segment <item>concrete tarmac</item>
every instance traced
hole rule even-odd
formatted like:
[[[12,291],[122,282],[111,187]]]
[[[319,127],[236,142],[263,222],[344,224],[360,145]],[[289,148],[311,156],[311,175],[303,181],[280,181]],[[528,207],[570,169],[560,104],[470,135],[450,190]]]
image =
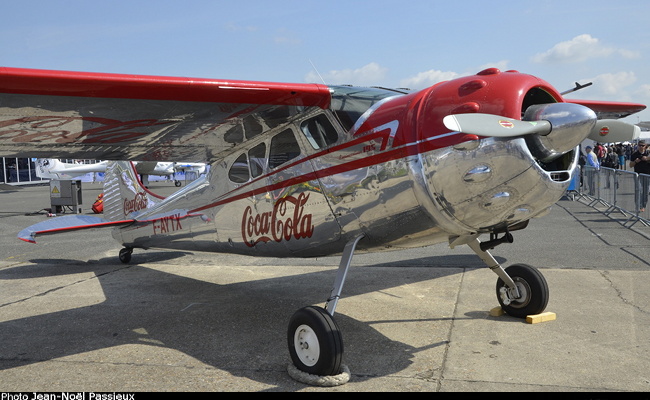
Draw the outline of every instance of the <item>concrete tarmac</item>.
[[[105,229],[37,238],[37,245],[19,241],[15,236],[23,228],[47,218],[42,210],[49,207],[49,185],[0,189],[0,391],[303,391],[307,392],[408,391],[454,392],[463,391],[599,392],[650,391],[650,249],[647,229],[637,223],[632,230],[580,201],[560,200],[547,216],[532,221],[527,229],[513,233],[516,242],[497,247],[492,253],[505,266],[520,262],[539,267],[549,283],[550,299],[547,310],[556,313],[557,320],[533,324],[505,315],[493,318],[488,311],[498,305],[495,292],[496,277],[466,245],[452,250],[445,243],[419,249],[355,255],[335,316],[342,331],[345,349],[344,362],[352,372],[348,384],[331,388],[312,387],[293,380],[286,371],[289,360],[286,339],[288,320],[297,309],[310,304],[323,305],[333,284],[340,258],[272,259],[164,250],[135,250],[130,265],[123,265],[117,257],[120,246]],[[84,182],[82,211],[87,214],[102,186]],[[163,193],[175,190],[171,183],[158,182],[151,189]]]

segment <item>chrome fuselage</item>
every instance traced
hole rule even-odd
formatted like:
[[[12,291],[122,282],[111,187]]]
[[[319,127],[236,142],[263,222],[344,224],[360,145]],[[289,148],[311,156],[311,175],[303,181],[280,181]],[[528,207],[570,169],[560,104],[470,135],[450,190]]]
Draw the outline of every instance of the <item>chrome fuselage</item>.
[[[371,89],[367,96],[375,96],[363,112],[346,124],[339,109],[315,109],[290,116],[261,134],[236,144],[228,156],[212,164],[208,175],[135,217],[140,221],[154,221],[114,230],[114,237],[128,247],[159,247],[283,257],[307,257],[341,253],[346,242],[363,233],[365,237],[357,246],[358,251],[394,250],[447,242],[454,238],[494,232],[516,227],[536,216],[543,214],[563,195],[577,166],[577,151],[564,151],[550,163],[542,163],[533,155],[525,138],[482,138],[448,130],[426,121],[435,105],[437,92],[436,87],[409,95]],[[274,163],[272,151],[274,138],[288,131],[296,138],[300,155],[288,155],[289,161]],[[317,144],[304,128],[316,119],[331,124],[335,139]],[[181,214],[202,217],[177,219],[161,229],[159,215],[173,215],[174,210],[182,210]],[[526,103],[516,99],[513,111],[504,110],[520,118]],[[247,137],[246,130],[251,121],[241,121],[242,138]],[[542,90],[532,82],[526,92]],[[344,103],[334,89],[333,99]],[[435,109],[441,115],[449,111]],[[343,88],[345,97],[351,89]],[[356,99],[363,95],[355,92]]]

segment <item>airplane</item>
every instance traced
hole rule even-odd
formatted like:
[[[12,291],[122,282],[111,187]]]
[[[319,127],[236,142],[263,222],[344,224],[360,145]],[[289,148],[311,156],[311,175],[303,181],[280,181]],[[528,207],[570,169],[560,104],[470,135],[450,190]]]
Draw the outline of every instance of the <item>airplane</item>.
[[[99,172],[104,173],[106,169],[107,160],[87,163],[49,158],[38,158],[36,161],[36,175],[41,178],[47,179],[66,180],[72,179],[90,173]],[[134,162],[137,173],[141,175],[141,178],[146,187],[148,184],[148,175],[171,176],[174,180],[175,186],[179,187],[183,184],[175,178],[175,174],[180,171],[182,172],[193,171],[200,175],[205,172],[205,163],[153,162]]]
[[[84,175],[88,173],[100,172],[105,173],[107,161],[87,162],[67,162],[73,160],[63,160],[51,158],[36,158],[36,173],[37,177],[45,179],[64,180],[70,180]]]
[[[134,162],[137,173],[139,174],[144,185],[148,186],[148,175],[170,176],[174,181],[175,186],[179,187],[182,185],[180,181],[175,178],[176,172],[184,172],[193,171],[200,175],[200,174],[205,173],[205,163],[192,163],[170,162],[151,162],[153,161],[139,162]]]
[[[452,248],[466,244],[497,276],[496,297],[505,313],[520,318],[544,312],[549,298],[548,284],[539,270],[524,263],[504,268],[490,253],[496,246],[514,241],[513,232],[526,228],[531,219],[541,217],[564,195],[578,169],[579,144],[588,138],[602,142],[633,140],[639,136],[639,127],[618,120],[646,108],[644,104],[568,99],[542,79],[513,70],[488,69],[420,90],[170,77],[8,68],[0,68],[0,155],[115,160],[108,163],[105,177],[104,216],[74,215],[52,218],[22,230],[17,237],[29,243],[42,236],[82,229],[112,228],[112,236],[123,246],[118,255],[121,262],[130,263],[134,249],[160,248],[273,257],[298,257],[341,256],[335,282],[324,306],[307,306],[295,311],[288,324],[287,343],[292,363],[300,372],[327,377],[342,372],[343,338],[334,316],[354,253],[380,252],[446,243]],[[210,172],[164,199],[143,187],[132,163],[118,160],[151,161],[209,161]]]

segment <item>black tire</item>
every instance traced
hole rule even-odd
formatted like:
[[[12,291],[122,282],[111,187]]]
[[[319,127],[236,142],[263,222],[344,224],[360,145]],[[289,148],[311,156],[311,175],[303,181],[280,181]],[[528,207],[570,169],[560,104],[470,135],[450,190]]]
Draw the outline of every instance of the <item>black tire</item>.
[[[324,309],[320,307],[309,306],[300,309],[294,313],[289,322],[287,337],[290,356],[294,365],[300,370],[313,375],[325,376],[336,375],[340,373],[343,353],[343,343],[341,334],[337,324],[330,314]]]
[[[534,267],[524,264],[516,264],[504,269],[513,280],[517,286],[522,297],[519,299],[512,299],[508,305],[505,306],[501,288],[507,288],[504,281],[500,278],[497,280],[496,289],[497,298],[503,310],[508,314],[514,317],[521,318],[526,318],[527,315],[534,315],[543,312],[548,304],[549,294],[548,284],[542,274]]]
[[[132,252],[133,250],[129,248],[124,248],[119,251],[119,259],[122,263],[126,264],[130,262],[131,260]]]

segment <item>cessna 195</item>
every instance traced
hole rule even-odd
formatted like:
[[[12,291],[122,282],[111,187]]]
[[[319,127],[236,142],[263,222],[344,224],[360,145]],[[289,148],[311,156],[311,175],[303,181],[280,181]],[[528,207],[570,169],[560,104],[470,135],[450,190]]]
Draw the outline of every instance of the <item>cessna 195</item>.
[[[48,179],[67,180],[82,176],[88,173],[92,173],[99,172],[103,173],[106,171],[107,161],[100,161],[88,163],[55,159],[49,158],[37,159],[36,175],[41,178]],[[176,187],[180,187],[183,183],[176,179],[176,173],[180,171],[184,172],[193,171],[199,175],[205,172],[205,163],[154,162],[134,162],[137,171],[146,187],[148,179],[148,175],[156,175],[172,177]]]
[[[84,215],[58,216],[21,231],[18,237],[32,243],[36,236],[87,228],[112,227],[113,237],[125,247],[119,252],[120,261],[128,263],[135,248],[171,248],[280,257],[308,257],[343,254],[334,286],[324,308],[310,306],[296,311],[289,323],[287,338],[292,361],[299,370],[318,375],[334,375],[340,373],[343,345],[341,334],[333,317],[354,252],[411,248],[445,242],[452,246],[467,245],[497,274],[496,297],[506,313],[519,318],[544,311],[548,300],[548,285],[540,272],[529,265],[517,264],[504,269],[488,251],[499,244],[513,241],[512,232],[526,227],[530,219],[542,215],[562,197],[577,169],[580,143],[588,137],[601,142],[632,140],[640,135],[637,127],[615,120],[646,108],[642,104],[567,100],[547,82],[529,75],[492,68],[415,92],[377,88],[198,79],[0,68],[0,156],[88,158],[115,160],[210,162],[210,172],[163,200],[147,190],[139,182],[131,164],[121,161],[110,163],[105,176],[104,218]]]

